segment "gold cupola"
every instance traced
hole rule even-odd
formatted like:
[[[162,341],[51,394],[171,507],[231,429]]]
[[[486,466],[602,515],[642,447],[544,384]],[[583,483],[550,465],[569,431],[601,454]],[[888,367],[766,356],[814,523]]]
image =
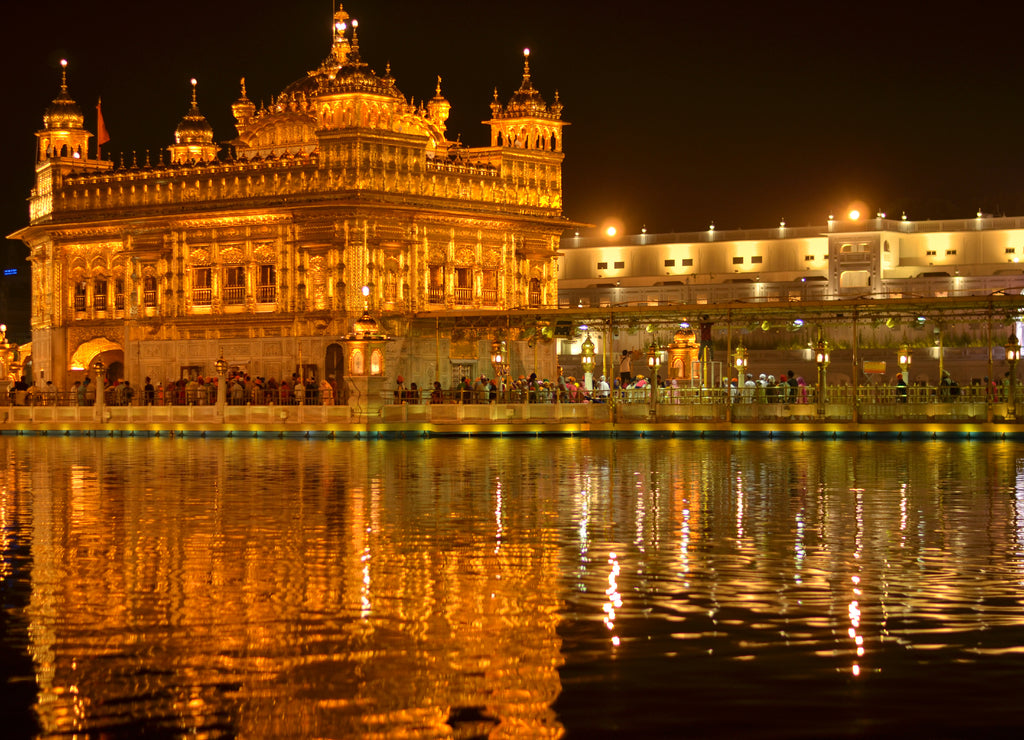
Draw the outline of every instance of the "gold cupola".
[[[552,105],[548,106],[540,93],[533,87],[529,65],[530,50],[525,48],[523,78],[519,88],[511,97],[507,105],[501,105],[496,88],[491,106],[492,120],[483,122],[491,126],[491,146],[557,152],[562,152],[562,128],[568,124],[561,120],[562,106],[557,91]]]
[[[175,144],[169,147],[172,164],[186,164],[192,162],[205,162],[215,160],[219,149],[218,145],[213,140],[213,131],[212,127],[198,109],[197,98],[197,81],[194,77],[191,81],[192,89],[192,99],[190,109],[179,124],[175,131]]]
[[[255,106],[247,96],[245,79],[243,76],[240,81],[240,97],[232,105],[232,110],[236,123],[236,128],[240,136],[245,131],[254,116],[255,110]]]
[[[49,159],[64,158],[83,160],[88,157],[88,140],[93,135],[84,129],[84,117],[78,104],[69,96],[67,82],[67,60],[61,59],[61,81],[60,92],[47,108],[43,117],[44,129],[36,133],[39,142],[37,161],[41,162]]]
[[[430,119],[439,129],[443,133],[446,127],[446,122],[449,116],[451,108],[451,103],[441,94],[441,77],[438,75],[435,96],[428,102],[427,107],[428,115]]]

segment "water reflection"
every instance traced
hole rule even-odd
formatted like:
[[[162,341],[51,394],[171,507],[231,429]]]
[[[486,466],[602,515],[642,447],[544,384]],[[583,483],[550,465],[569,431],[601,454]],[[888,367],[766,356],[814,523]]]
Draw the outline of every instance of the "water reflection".
[[[1021,447],[1010,443],[748,442],[657,440],[435,440],[380,442],[43,438],[3,438],[0,449],[7,463],[0,491],[0,576],[13,620],[3,642],[32,661],[4,667],[7,679],[30,679],[42,737],[146,727],[206,736],[551,737],[628,726],[655,735],[684,727],[699,735],[731,734],[739,719],[720,715],[740,700],[766,708],[790,706],[798,684],[802,702],[822,707],[789,723],[833,722],[837,706],[878,722],[899,722],[887,682],[928,665],[928,685],[943,692],[965,665],[1024,668],[1021,564],[1024,560]],[[998,689],[988,691],[989,717],[1005,713]],[[692,699],[681,714],[679,695]]]

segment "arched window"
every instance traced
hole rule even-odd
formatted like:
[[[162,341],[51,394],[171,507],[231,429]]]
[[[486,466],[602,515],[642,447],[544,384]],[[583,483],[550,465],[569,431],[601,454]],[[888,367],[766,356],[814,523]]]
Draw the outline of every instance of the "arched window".
[[[365,370],[365,360],[363,350],[359,348],[356,348],[351,351],[349,373],[351,375],[363,375]]]

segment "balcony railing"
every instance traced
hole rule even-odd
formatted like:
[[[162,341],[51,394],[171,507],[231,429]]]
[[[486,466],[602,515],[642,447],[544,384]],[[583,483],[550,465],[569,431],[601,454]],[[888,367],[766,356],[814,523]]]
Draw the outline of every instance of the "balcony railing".
[[[210,305],[212,301],[212,288],[194,288],[192,292],[192,299],[193,305],[203,306],[206,305]]]
[[[458,304],[472,304],[472,288],[468,287],[456,287],[454,291],[455,293],[455,302]]]
[[[258,303],[265,304],[275,303],[276,299],[276,285],[261,285],[256,287],[256,299]]]
[[[240,305],[244,304],[245,298],[245,286],[230,286],[225,288],[224,293],[224,301],[225,305]]]

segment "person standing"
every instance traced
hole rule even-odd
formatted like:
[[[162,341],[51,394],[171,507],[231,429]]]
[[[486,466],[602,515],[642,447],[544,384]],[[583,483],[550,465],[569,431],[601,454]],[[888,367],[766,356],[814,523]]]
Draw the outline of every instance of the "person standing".
[[[628,386],[632,381],[631,367],[632,353],[631,351],[624,349],[620,360],[619,372],[619,376],[622,387]]]

